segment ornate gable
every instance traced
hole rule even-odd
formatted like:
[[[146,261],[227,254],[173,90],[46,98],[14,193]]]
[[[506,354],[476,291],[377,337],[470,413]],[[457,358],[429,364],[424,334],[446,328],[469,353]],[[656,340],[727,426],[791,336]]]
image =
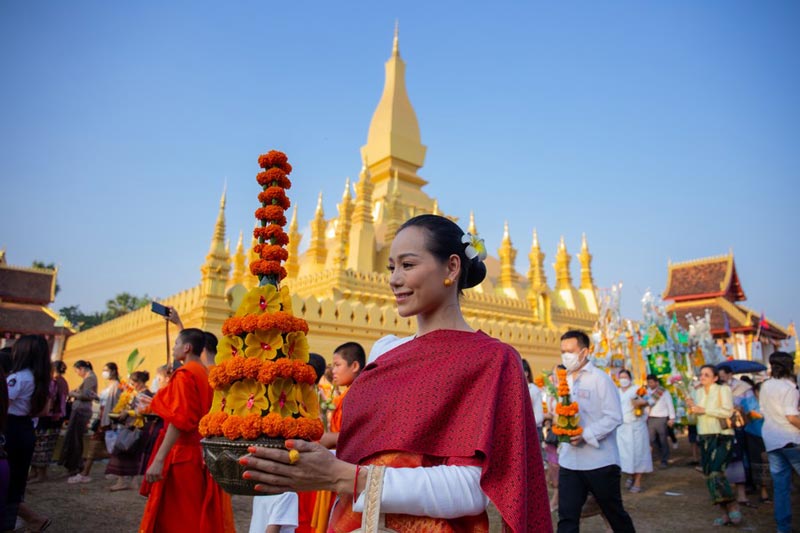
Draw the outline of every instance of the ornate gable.
[[[733,301],[741,301],[746,299],[737,275],[732,254],[725,256],[702,259],[681,263],[670,264],[668,268],[668,278],[667,287],[662,297],[666,300],[672,300],[676,302],[723,296]]]

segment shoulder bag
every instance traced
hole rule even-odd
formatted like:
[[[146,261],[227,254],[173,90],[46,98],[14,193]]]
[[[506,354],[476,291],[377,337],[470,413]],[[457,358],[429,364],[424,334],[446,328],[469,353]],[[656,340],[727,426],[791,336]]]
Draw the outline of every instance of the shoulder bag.
[[[386,528],[385,523],[385,515],[380,512],[381,499],[383,486],[383,479],[386,466],[369,466],[368,473],[367,483],[365,491],[365,506],[362,516],[362,520],[361,527],[352,533],[397,533],[395,530]]]

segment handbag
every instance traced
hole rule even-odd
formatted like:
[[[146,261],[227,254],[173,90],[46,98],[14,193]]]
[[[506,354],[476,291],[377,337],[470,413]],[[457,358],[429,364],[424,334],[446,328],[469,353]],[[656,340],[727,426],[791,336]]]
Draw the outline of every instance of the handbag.
[[[724,418],[717,418],[722,431],[733,429],[740,429],[744,427],[746,423],[742,414],[741,409],[735,407],[730,417]],[[718,398],[721,404],[721,395],[718,388]]]
[[[368,469],[367,483],[365,491],[365,506],[362,516],[362,520],[361,527],[352,533],[398,533],[394,530],[385,527],[385,515],[380,512],[381,499],[385,466],[370,466]]]
[[[129,453],[137,450],[141,437],[142,433],[140,429],[136,428],[129,428],[127,427],[122,429],[118,432],[115,444],[114,443],[113,453]]]

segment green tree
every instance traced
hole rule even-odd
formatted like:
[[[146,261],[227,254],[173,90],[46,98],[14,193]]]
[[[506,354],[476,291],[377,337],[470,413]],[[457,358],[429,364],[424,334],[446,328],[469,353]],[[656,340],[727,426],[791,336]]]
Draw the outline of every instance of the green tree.
[[[85,330],[100,324],[105,321],[105,317],[103,313],[99,312],[88,314],[81,311],[78,305],[73,305],[59,309],[59,314],[64,317],[78,330]]]
[[[45,263],[41,261],[34,260],[31,267],[42,269],[46,269],[55,270],[57,266],[53,263]],[[59,294],[60,289],[60,285],[56,281],[55,290],[55,295]]]
[[[110,320],[118,317],[145,306],[149,304],[150,298],[146,295],[139,297],[126,292],[118,293],[113,299],[106,300],[106,320]]]

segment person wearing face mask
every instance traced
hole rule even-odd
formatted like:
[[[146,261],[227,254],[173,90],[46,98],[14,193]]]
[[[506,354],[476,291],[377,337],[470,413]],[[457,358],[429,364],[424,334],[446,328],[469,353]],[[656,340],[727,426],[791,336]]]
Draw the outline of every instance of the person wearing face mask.
[[[647,405],[647,401],[638,395],[636,386],[632,384],[631,374],[628,370],[624,369],[619,372],[619,393],[622,411],[623,423],[617,430],[616,438],[620,455],[621,471],[630,476],[626,481],[626,485],[632,493],[641,492],[641,479],[643,473],[649,473],[653,471],[652,459],[649,446],[647,417],[641,410]]]
[[[567,380],[570,387],[572,401],[578,403],[580,422],[583,431],[580,435],[572,436],[569,443],[561,443],[559,447],[559,478],[558,533],[578,532],[582,509],[589,493],[593,494],[600,509],[613,530],[618,533],[635,531],[632,519],[623,506],[620,487],[620,458],[617,445],[616,432],[623,420],[622,410],[616,386],[608,374],[594,366],[589,360],[589,338],[583,331],[570,330],[561,337],[562,362],[567,370]]]

